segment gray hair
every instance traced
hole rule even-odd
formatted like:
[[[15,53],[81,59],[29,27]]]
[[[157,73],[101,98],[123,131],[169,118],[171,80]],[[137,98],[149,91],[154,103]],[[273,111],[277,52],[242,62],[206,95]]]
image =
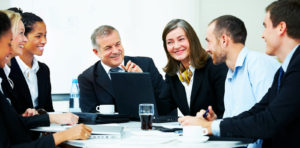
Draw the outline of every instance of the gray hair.
[[[115,28],[109,25],[103,25],[101,26],[100,26],[94,30],[93,34],[91,36],[91,40],[93,47],[93,48],[98,49],[98,47],[101,45],[97,45],[96,40],[97,37],[104,37],[110,35],[113,31],[117,31],[118,32]]]

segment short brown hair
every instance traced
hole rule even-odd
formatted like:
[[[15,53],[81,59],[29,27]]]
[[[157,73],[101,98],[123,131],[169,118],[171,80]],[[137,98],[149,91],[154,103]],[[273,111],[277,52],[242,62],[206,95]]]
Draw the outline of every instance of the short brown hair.
[[[247,31],[243,21],[240,19],[234,16],[230,15],[224,15],[214,19],[210,24],[215,23],[214,35],[215,34],[218,38],[224,33],[231,37],[235,44],[236,43],[242,43],[244,46],[246,39],[247,35]]]
[[[272,3],[268,6],[266,8],[266,12],[269,12],[271,21],[272,21],[273,27],[276,27],[282,21],[286,23],[287,28],[287,32],[288,36],[289,36],[296,39],[300,39],[300,15],[299,17],[300,11],[300,4],[299,0],[283,0],[279,1],[276,1]]]
[[[168,59],[168,63],[167,64],[163,69],[167,74],[171,76],[176,75],[176,72],[179,70],[180,62],[173,58],[169,53],[167,49],[166,37],[168,33],[177,28],[180,27],[184,30],[190,45],[190,57],[191,65],[197,69],[201,69],[201,68],[205,67],[207,60],[209,56],[206,52],[202,47],[196,33],[190,24],[184,20],[180,19],[173,19],[166,25],[163,31],[162,37],[164,49],[166,53]]]

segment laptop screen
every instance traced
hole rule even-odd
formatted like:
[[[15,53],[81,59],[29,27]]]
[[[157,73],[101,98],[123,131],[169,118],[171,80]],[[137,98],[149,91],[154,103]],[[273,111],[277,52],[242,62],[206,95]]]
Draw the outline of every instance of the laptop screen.
[[[116,103],[119,114],[129,115],[131,117],[129,118],[139,119],[138,111],[139,105],[140,104],[149,103],[154,104],[155,112],[154,114],[157,115],[157,108],[154,96],[154,93],[151,80],[150,74],[146,72],[142,73],[134,73],[122,72],[120,73],[111,73],[111,77],[114,93],[116,97]]]

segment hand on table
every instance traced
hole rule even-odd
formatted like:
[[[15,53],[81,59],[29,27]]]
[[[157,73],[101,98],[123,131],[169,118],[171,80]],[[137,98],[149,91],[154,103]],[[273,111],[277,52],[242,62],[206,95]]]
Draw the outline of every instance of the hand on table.
[[[72,126],[74,127],[68,129],[64,131],[53,134],[54,139],[55,143],[55,145],[58,145],[63,142],[69,140],[78,140],[76,139],[84,140],[88,139],[91,135],[92,129],[89,127],[83,124],[78,124],[80,125]]]
[[[21,115],[24,117],[28,117],[36,115],[38,115],[38,114],[37,110],[36,110],[32,108],[30,108],[26,109],[26,111]]]

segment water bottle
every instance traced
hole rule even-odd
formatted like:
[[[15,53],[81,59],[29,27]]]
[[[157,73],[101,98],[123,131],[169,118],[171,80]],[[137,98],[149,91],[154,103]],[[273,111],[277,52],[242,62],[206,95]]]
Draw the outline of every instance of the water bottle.
[[[70,94],[69,107],[69,111],[72,112],[81,112],[81,110],[79,106],[79,100],[80,96],[79,92],[79,88],[77,79],[73,79],[72,82],[72,84]]]

